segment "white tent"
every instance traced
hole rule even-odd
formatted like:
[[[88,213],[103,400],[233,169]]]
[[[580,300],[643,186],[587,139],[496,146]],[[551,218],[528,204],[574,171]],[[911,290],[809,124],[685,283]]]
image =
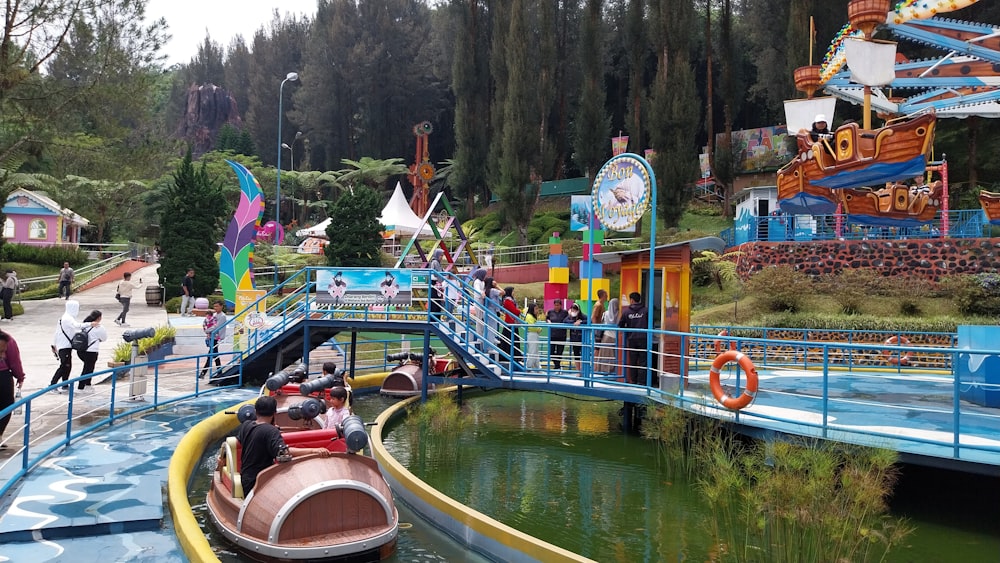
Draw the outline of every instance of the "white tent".
[[[394,228],[394,238],[408,238],[418,231],[422,221],[411,209],[403,193],[401,186],[398,182],[395,189],[387,204],[383,209],[379,220],[382,225]],[[327,238],[326,231],[332,220],[330,217],[312,227],[296,231],[296,235],[300,237],[314,237]],[[425,224],[420,231],[419,238],[425,238],[430,239],[435,238],[432,228]]]
[[[394,227],[394,234],[395,238],[410,237],[420,229],[419,238],[435,238],[432,228],[426,224],[421,228],[422,219],[413,212],[403,193],[400,183],[397,182],[395,189],[390,199],[382,211],[379,221],[387,227]]]

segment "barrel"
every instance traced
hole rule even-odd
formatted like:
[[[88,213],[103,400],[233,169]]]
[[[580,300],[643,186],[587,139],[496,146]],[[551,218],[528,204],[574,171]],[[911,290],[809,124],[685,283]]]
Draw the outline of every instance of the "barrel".
[[[146,302],[148,306],[159,306],[163,305],[165,288],[162,286],[147,286],[145,292]]]

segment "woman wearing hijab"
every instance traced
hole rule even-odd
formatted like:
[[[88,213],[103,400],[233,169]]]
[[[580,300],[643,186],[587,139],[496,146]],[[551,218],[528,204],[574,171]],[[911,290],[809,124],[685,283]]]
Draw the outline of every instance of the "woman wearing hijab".
[[[485,326],[484,322],[485,316],[485,288],[486,270],[481,267],[473,271],[472,276],[473,295],[471,309],[471,313],[474,319],[475,327],[475,332],[480,338],[475,341],[476,348],[483,352],[484,349],[482,337]]]
[[[599,352],[599,356],[600,360],[598,366],[597,371],[605,373],[610,373],[614,371],[614,359],[616,348],[617,333],[614,329],[616,328],[620,311],[619,298],[614,298],[609,301],[608,307],[603,314],[602,323],[607,327],[600,336],[600,340],[601,346]]]

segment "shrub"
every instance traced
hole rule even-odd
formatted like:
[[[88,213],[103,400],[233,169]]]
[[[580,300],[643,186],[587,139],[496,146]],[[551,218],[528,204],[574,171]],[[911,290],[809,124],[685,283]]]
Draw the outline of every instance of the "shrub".
[[[76,267],[85,263],[87,254],[80,249],[68,246],[34,246],[11,243],[7,243],[0,247],[0,262],[15,262],[39,264],[61,268],[64,262],[69,262],[71,266]]]
[[[776,312],[784,311],[793,312],[800,310],[803,303],[813,292],[813,285],[809,277],[788,265],[780,265],[766,268],[752,276],[748,282],[748,291],[756,295],[768,310]]]
[[[915,316],[921,314],[921,305],[924,300],[930,298],[934,293],[934,288],[930,281],[923,278],[915,277],[907,277],[896,279],[893,284],[892,295],[896,300],[899,313],[905,316]]]
[[[943,278],[940,283],[962,314],[971,315],[994,316],[1000,314],[1000,274],[976,274],[974,275],[954,275]]]
[[[853,315],[862,312],[862,307],[874,295],[884,295],[888,290],[889,285],[884,277],[872,269],[860,268],[852,268],[841,271],[838,275],[825,275],[820,277],[817,283],[818,288],[823,292],[831,296],[840,306],[843,313]]]

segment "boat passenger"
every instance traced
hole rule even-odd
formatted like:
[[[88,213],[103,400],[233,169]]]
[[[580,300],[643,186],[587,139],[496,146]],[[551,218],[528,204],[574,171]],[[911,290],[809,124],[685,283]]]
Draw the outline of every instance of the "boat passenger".
[[[257,399],[255,403],[256,420],[245,420],[237,430],[236,436],[242,448],[240,472],[244,491],[248,495],[253,488],[259,473],[274,464],[279,456],[288,455],[295,457],[313,454],[317,454],[323,457],[329,457],[331,452],[324,448],[304,448],[287,446],[278,427],[274,425],[274,419],[277,408],[277,402],[274,396],[264,396]],[[219,464],[224,463],[220,457]]]
[[[325,414],[325,421],[324,428],[329,429],[334,429],[344,421],[351,413],[347,404],[348,392],[344,387],[337,386],[330,389],[326,400],[327,410]]]

